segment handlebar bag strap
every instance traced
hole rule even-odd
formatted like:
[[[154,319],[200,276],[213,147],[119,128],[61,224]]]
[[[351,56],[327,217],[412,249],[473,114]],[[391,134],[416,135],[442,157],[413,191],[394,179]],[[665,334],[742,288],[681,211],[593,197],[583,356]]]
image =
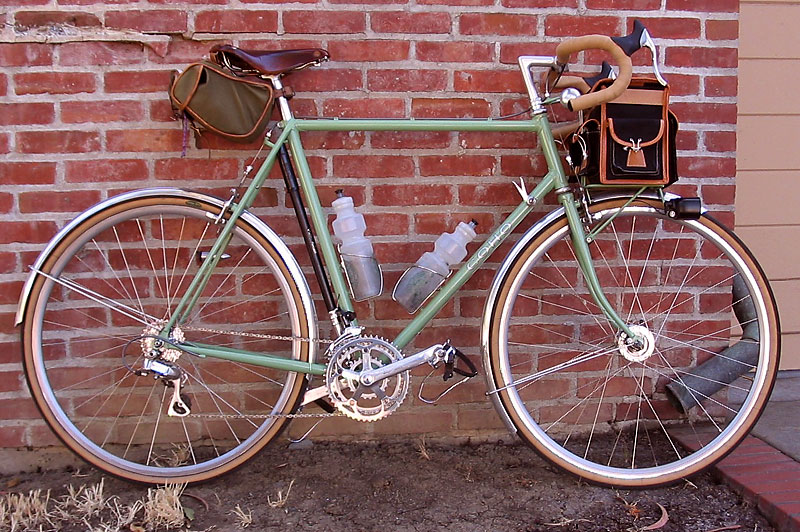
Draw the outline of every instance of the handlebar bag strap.
[[[269,83],[254,76],[238,76],[225,67],[207,61],[190,64],[183,72],[173,77],[169,90],[169,96],[176,116],[186,115],[190,120],[196,131],[213,133],[231,141],[245,143],[253,142],[263,135],[272,113],[274,101],[273,89]]]

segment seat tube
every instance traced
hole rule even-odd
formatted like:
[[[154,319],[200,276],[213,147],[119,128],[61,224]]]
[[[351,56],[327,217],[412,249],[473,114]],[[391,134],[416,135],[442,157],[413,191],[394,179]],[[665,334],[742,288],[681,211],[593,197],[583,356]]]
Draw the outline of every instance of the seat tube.
[[[320,257],[319,250],[311,228],[302,198],[300,194],[298,183],[286,146],[280,147],[279,158],[280,166],[288,194],[292,202],[295,213],[314,272],[319,284],[323,300],[329,313],[336,310],[336,301],[331,289],[329,281]]]
[[[327,228],[327,219],[320,203],[297,131],[292,129],[289,134],[289,145],[295,167],[289,157],[285,146],[281,148],[279,160],[289,194],[292,200],[314,271],[319,283],[323,298],[332,321],[338,332],[341,332],[342,312],[352,312],[353,308],[343,274],[338,264],[336,252]],[[288,122],[294,119],[287,98],[281,94],[277,99],[282,119]],[[275,91],[282,91],[283,86],[279,77],[272,77],[271,81]],[[311,218],[311,224],[309,224],[306,205]],[[305,201],[298,192],[298,184]],[[349,320],[345,319],[345,326]],[[296,168],[298,176],[294,173]]]

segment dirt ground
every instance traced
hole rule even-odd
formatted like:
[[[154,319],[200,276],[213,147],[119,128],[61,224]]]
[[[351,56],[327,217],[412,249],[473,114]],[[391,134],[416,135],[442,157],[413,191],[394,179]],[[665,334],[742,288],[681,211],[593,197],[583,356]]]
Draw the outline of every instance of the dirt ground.
[[[631,531],[652,530],[706,532],[723,530],[766,531],[774,530],[757,510],[708,473],[673,487],[640,491],[621,491],[588,485],[551,467],[522,444],[489,443],[457,445],[411,440],[375,443],[304,443],[295,449],[279,443],[271,446],[238,471],[206,484],[187,487],[180,500],[193,518],[184,529],[217,531],[252,530],[376,531],[381,530],[404,531]],[[68,486],[93,485],[104,477],[96,471],[86,468],[22,474],[0,479],[5,492],[25,493],[35,489],[51,490],[52,500],[66,495]],[[125,505],[147,496],[147,488],[105,477],[104,497],[117,496]],[[101,513],[83,522],[58,523],[57,530],[105,530],[98,523],[110,521]],[[126,530],[140,532],[150,528],[141,514]],[[659,504],[664,508],[669,520],[661,527],[663,514]]]

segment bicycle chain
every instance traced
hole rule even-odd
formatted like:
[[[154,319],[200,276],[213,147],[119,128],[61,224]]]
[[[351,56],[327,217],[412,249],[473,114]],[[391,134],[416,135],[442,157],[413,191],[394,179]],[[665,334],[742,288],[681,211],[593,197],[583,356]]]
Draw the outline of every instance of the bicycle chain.
[[[305,413],[283,414],[266,414],[246,415],[224,414],[189,414],[193,417],[221,419],[219,418],[252,419],[298,418],[317,418],[344,417],[343,413],[338,411],[331,413]],[[215,334],[230,334],[247,337],[271,340],[290,341],[298,340],[310,343],[313,342],[320,344],[331,344],[336,340],[326,339],[318,339],[314,340],[305,337],[285,336],[256,333],[218,330],[200,327],[183,327],[183,330],[190,330],[198,332],[203,332]]]
[[[184,331],[189,330],[200,332],[204,332],[225,335],[232,335],[271,340],[293,341],[295,340],[310,343],[327,344],[331,344],[335,342],[335,340],[329,339],[318,339],[314,340],[305,337],[289,336],[285,336],[246,332],[217,330],[208,328],[183,326],[182,328]]]

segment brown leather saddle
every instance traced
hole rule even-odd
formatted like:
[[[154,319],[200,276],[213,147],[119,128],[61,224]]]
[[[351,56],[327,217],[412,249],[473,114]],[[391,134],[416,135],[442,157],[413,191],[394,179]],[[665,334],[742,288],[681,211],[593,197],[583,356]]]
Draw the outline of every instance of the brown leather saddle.
[[[210,52],[213,60],[222,65],[227,64],[235,69],[260,73],[267,76],[274,76],[284,74],[311,66],[319,64],[329,59],[329,53],[322,49],[296,49],[273,51],[261,51],[243,50],[231,45],[215,45]]]

